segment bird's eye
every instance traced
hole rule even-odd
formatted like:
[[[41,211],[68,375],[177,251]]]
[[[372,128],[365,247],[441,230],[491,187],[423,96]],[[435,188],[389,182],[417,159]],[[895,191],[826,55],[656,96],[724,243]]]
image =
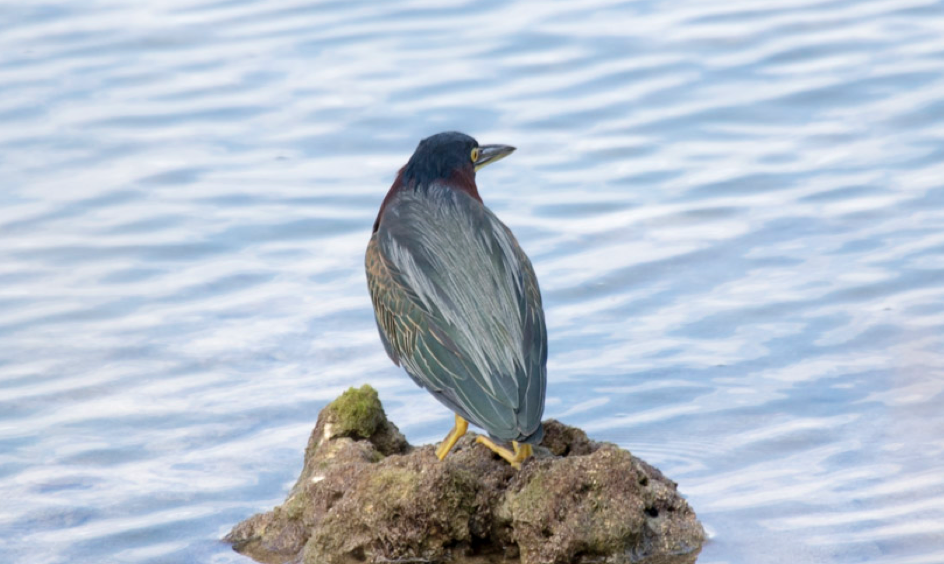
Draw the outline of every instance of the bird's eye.
[[[473,148],[471,154],[471,158],[472,162],[476,162],[478,160],[479,154],[479,148],[475,147],[477,148]]]

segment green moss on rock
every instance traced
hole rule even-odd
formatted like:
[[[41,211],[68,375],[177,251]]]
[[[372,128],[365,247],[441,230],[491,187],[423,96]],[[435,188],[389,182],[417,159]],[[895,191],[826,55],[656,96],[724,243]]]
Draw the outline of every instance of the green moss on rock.
[[[373,473],[368,477],[364,485],[364,493],[365,501],[372,505],[374,501],[389,506],[397,506],[403,503],[408,503],[420,489],[423,476],[404,468],[394,467],[387,467]]]
[[[306,500],[300,496],[290,496],[280,508],[285,517],[290,520],[297,520],[301,519],[306,506]]]
[[[370,386],[365,384],[359,388],[351,387],[325,408],[333,415],[335,428],[331,431],[333,435],[367,439],[371,437],[386,420],[384,411],[376,390]]]

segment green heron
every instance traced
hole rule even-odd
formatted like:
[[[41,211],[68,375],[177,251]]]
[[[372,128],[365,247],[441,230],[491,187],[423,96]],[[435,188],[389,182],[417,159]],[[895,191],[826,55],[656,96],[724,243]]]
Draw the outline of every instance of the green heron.
[[[471,423],[487,431],[490,438],[481,436],[476,439],[518,468],[544,436],[541,421],[545,401],[547,337],[539,287],[532,265],[512,233],[481,200],[475,180],[477,170],[510,154],[516,148],[503,145],[480,145],[473,137],[457,132],[443,132],[422,140],[407,164],[402,168],[380,207],[366,254],[367,279],[380,336],[389,357],[418,384],[455,413],[455,425],[435,452],[442,461]],[[511,442],[512,449],[499,445]]]

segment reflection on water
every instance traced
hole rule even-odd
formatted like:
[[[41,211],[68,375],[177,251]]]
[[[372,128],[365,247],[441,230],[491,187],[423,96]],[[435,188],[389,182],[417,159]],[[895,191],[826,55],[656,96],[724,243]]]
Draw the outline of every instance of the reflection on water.
[[[544,290],[550,339],[548,414],[633,450],[675,478],[713,535],[699,563],[867,562],[917,564],[944,562],[944,140],[944,3],[924,0],[785,0],[774,2],[481,2],[460,4],[218,0],[153,3],[0,3],[0,139],[0,514],[0,553],[4,562],[246,562],[216,540],[237,521],[279,502],[301,468],[301,451],[319,408],[351,383],[371,382],[411,442],[436,441],[451,424],[451,416],[387,361],[375,331],[362,268],[363,253],[377,207],[394,174],[423,136],[449,128],[519,147],[517,154],[479,175],[483,197],[511,227],[531,256]]]

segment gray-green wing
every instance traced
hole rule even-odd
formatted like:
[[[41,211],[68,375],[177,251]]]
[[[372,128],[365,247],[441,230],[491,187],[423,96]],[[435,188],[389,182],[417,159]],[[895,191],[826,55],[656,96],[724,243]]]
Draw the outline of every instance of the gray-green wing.
[[[543,412],[546,381],[546,330],[537,279],[528,259],[509,230],[485,207],[465,194],[433,186],[428,194],[420,196],[407,194],[391,202],[368,247],[366,263],[368,281],[381,338],[391,360],[404,367],[414,380],[459,414],[501,440],[537,439]]]

